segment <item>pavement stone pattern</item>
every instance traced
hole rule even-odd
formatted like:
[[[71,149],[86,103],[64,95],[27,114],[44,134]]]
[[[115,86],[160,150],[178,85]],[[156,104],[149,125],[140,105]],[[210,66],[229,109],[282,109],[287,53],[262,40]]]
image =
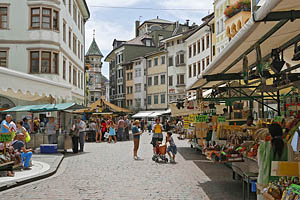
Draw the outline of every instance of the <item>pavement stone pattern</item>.
[[[144,199],[165,200],[204,200],[209,199],[203,190],[200,185],[210,180],[193,162],[184,160],[182,156],[178,154],[176,160],[178,164],[159,164],[152,161],[152,147],[150,144],[151,136],[145,132],[141,137],[139,156],[145,160],[139,161],[134,161],[132,153],[133,149],[133,141],[119,142],[115,144],[101,143],[87,143],[85,146],[85,153],[75,154],[68,153],[65,157],[55,175],[45,179],[4,191],[0,193],[1,199],[11,199],[36,200],[40,199],[85,200],[95,199],[104,200],[140,200]],[[174,134],[175,143],[179,146],[189,147],[187,140],[181,141],[177,140]]]

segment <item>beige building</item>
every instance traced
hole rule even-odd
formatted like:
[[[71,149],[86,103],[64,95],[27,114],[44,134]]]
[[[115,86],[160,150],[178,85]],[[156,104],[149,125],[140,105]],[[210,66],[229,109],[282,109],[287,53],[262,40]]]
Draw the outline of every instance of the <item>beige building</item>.
[[[129,108],[133,108],[134,92],[134,88],[133,71],[134,73],[133,67],[133,63],[131,62],[129,63],[124,65],[126,70],[125,73],[127,74],[125,75],[126,81],[126,107]]]
[[[167,92],[168,88],[167,83],[167,67],[166,60],[167,52],[163,50],[159,51],[157,51],[146,55],[147,77],[147,110],[164,110],[168,108],[167,99]]]

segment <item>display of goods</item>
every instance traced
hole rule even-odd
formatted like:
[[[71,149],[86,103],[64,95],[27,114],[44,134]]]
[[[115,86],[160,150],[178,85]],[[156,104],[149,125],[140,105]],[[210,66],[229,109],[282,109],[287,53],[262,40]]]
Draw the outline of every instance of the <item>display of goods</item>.
[[[299,178],[297,177],[282,177],[277,181],[269,183],[269,185],[267,189],[267,193],[277,200],[299,200],[300,194],[300,185]]]

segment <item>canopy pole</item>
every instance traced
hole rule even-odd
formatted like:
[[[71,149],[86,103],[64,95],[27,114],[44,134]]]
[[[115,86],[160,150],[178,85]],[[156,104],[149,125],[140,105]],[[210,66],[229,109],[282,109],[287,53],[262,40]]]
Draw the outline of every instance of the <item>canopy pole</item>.
[[[277,90],[277,104],[278,116],[281,116],[281,111],[280,108],[281,110],[280,106],[280,102],[281,104],[280,99],[280,92],[281,91]]]
[[[262,91],[262,119],[264,119],[264,95]]]

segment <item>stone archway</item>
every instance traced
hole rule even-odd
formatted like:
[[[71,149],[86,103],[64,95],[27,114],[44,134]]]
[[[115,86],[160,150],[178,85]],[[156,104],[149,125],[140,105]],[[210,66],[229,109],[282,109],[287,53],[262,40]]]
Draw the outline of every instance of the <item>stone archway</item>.
[[[16,106],[14,102],[6,97],[0,96],[0,111],[6,110],[8,109]],[[4,119],[6,114],[0,114],[0,120],[1,122],[3,118]],[[13,116],[13,119],[15,119],[15,116]]]

